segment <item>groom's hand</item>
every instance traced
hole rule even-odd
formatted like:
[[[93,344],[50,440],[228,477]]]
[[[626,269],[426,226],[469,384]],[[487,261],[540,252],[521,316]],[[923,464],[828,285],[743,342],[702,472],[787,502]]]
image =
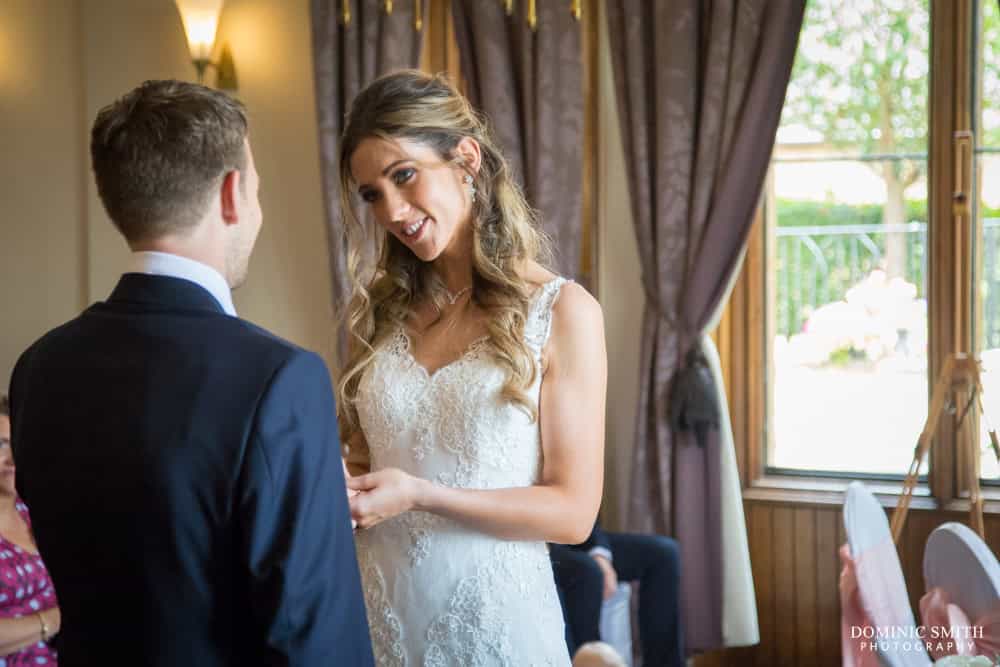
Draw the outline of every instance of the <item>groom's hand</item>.
[[[350,499],[351,514],[360,529],[369,528],[385,520],[414,508],[425,481],[410,475],[396,468],[389,468],[347,479],[348,488],[358,493]]]
[[[345,483],[347,483],[352,478],[346,464],[346,462],[342,457],[342,461]],[[353,497],[359,493],[359,491],[353,490],[348,485],[346,492],[349,500]],[[352,529],[357,529],[357,521],[353,518],[351,519]]]
[[[352,477],[347,466],[346,462],[342,458],[342,463],[345,483],[349,483],[349,482]],[[348,484],[347,493],[348,499],[358,494],[359,491],[351,489]]]

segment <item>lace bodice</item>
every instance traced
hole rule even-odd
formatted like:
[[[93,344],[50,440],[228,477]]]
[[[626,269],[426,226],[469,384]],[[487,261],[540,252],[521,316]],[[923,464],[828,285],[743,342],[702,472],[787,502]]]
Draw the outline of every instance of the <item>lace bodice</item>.
[[[563,621],[545,543],[502,541],[427,512],[408,512],[358,534],[358,549],[376,658],[378,665],[483,666],[569,665],[563,637]],[[446,486],[483,489],[529,486],[537,482],[541,470],[542,454],[539,425],[525,409],[500,398],[505,373],[488,354],[483,340],[475,341],[459,358],[430,374],[413,358],[406,334],[401,329],[374,359],[360,381],[357,406],[360,423],[369,447],[372,470],[395,467]],[[524,336],[541,370],[541,356],[551,328],[552,307],[565,280],[558,278],[542,286],[530,305]],[[537,404],[542,380],[540,369],[527,395]]]

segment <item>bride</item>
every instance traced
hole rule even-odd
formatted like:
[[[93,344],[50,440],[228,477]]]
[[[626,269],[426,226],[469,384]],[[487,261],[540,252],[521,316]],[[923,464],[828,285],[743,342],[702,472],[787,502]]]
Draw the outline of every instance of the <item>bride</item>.
[[[343,371],[338,401],[350,478],[352,516],[357,523],[356,539],[376,662],[385,665],[569,665],[562,615],[545,542],[578,543],[590,532],[601,500],[606,373],[603,321],[599,305],[582,287],[552,274],[536,261],[543,245],[532,215],[486,123],[444,79],[406,70],[378,79],[357,96],[348,117],[339,155],[354,288],[348,325],[357,344]],[[381,250],[374,279],[365,282],[357,268],[365,239],[375,232]],[[359,194],[379,229],[369,229],[353,218],[347,198]]]

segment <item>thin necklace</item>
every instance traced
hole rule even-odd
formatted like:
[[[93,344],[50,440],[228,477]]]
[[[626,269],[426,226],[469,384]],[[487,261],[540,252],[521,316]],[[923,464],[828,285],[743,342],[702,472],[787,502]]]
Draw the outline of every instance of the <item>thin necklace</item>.
[[[461,296],[472,289],[472,284],[466,287],[453,294],[447,287],[444,287],[445,296],[449,303],[449,305],[454,305]]]

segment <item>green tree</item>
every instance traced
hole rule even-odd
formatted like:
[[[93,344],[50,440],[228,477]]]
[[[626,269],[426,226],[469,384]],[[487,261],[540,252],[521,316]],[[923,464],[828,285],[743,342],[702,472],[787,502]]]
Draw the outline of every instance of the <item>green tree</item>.
[[[781,124],[804,127],[823,136],[824,142],[842,150],[863,155],[910,155],[914,157],[874,160],[867,163],[884,180],[887,195],[882,217],[884,225],[905,223],[905,192],[925,173],[928,129],[929,12],[927,0],[809,0]],[[886,240],[887,269],[890,275],[901,276],[905,265],[906,240],[903,233],[891,233]]]

